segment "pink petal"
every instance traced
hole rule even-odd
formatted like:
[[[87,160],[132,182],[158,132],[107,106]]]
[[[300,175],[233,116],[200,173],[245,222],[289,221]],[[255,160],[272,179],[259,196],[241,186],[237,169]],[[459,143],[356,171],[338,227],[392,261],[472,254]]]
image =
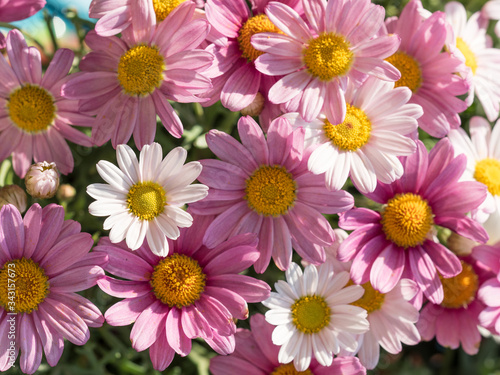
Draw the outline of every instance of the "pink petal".
[[[158,339],[162,331],[168,309],[168,307],[158,300],[151,304],[141,312],[132,328],[130,335],[132,346],[135,350],[140,351],[147,349]]]
[[[261,128],[250,116],[244,116],[239,119],[238,124],[238,131],[242,143],[245,148],[250,151],[253,156],[258,165],[264,164],[268,164],[269,151],[268,150],[267,143]]]
[[[19,335],[23,339],[19,340],[21,353],[20,360],[20,366],[23,373],[32,374],[37,370],[40,365],[42,357],[42,347],[39,336],[32,318],[31,314],[23,314],[20,316],[19,327]]]
[[[391,291],[399,281],[403,272],[405,265],[405,250],[396,248],[389,244],[379,255],[371,267],[370,277],[370,281],[374,288],[385,294]]]
[[[91,235],[87,233],[78,233],[65,238],[56,244],[46,253],[44,257],[38,264],[43,267],[47,275],[51,276],[59,273],[65,270],[85,256],[90,250],[94,242]]]
[[[154,369],[158,371],[164,371],[171,363],[175,355],[175,351],[168,345],[165,335],[167,335],[164,328],[161,333],[159,338],[153,343],[149,349],[150,356]]]
[[[289,35],[295,39],[305,43],[313,37],[306,23],[301,18],[299,14],[295,10],[284,4],[276,2],[272,2],[266,8],[266,13],[272,23],[278,27],[284,34]]]
[[[412,248],[408,251],[409,261],[411,269],[414,279],[427,298],[433,303],[438,304],[442,302],[444,295],[443,288],[437,272],[433,262],[429,255],[419,246],[418,247]]]
[[[165,325],[167,334],[167,342],[172,348],[176,352],[182,356],[185,356],[190,353],[191,349],[191,340],[186,335],[183,330],[183,327],[181,323],[181,309],[175,308],[175,307],[170,309],[167,316]]]
[[[252,65],[247,63],[243,65],[232,74],[227,81],[224,86],[221,93],[221,101],[223,106],[233,111],[238,111],[248,106],[255,98],[260,86],[261,76]]]
[[[131,280],[120,280],[105,276],[104,278],[100,278],[97,282],[100,289],[106,293],[112,296],[120,298],[133,298],[142,296],[151,291],[151,286],[147,283],[143,282],[139,282]]]
[[[43,303],[38,306],[38,313],[41,320],[45,320],[56,330],[62,334],[64,338],[77,345],[84,345],[88,340],[90,335],[88,326],[85,323],[74,311],[64,304],[47,296]]]
[[[211,276],[210,281],[206,284],[215,287],[224,288],[229,289],[238,294],[248,302],[253,303],[260,302],[267,298],[270,292],[270,287],[265,282],[246,275],[241,275],[219,274],[220,275]]]
[[[203,315],[194,305],[191,305],[186,307],[181,310],[181,323],[184,333],[188,338],[192,339],[197,337],[208,338],[212,338],[212,329],[210,325]]]
[[[64,346],[64,340],[62,335],[58,332],[53,329],[45,320],[41,320],[39,316],[38,312],[33,312],[32,315],[33,319],[36,329],[37,333],[40,338],[47,361],[50,366],[55,366],[58,362],[63,352]]]
[[[131,299],[126,299],[116,303],[107,310],[105,314],[105,318],[107,323],[113,326],[124,326],[135,322],[140,314],[149,306],[157,300],[153,293],[150,293],[143,296]]]
[[[216,130],[211,130],[206,136],[207,143],[211,151],[222,160],[241,167],[250,175],[252,173],[259,167],[249,151],[235,139],[226,133]]]
[[[25,237],[24,227],[21,215],[15,206],[8,204],[0,209],[0,221],[2,224],[0,227],[0,247],[9,252],[11,259],[19,259],[23,256],[23,252]]]
[[[181,138],[183,131],[183,126],[181,121],[179,117],[176,113],[167,99],[158,89],[152,96],[156,111],[162,122],[166,130],[173,136],[177,138]]]
[[[312,78],[310,74],[306,70],[302,70],[297,72],[289,74],[282,78],[273,85],[270,90],[268,96],[270,101],[276,104],[284,103],[289,101],[299,95],[302,91],[308,84]]]

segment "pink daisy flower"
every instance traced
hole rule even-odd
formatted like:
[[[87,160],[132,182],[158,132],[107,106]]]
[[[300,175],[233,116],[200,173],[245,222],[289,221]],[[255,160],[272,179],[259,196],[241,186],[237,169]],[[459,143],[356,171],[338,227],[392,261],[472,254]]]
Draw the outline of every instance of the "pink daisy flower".
[[[89,9],[89,17],[99,19],[96,24],[95,29],[98,35],[106,37],[121,33],[138,21],[138,19],[146,17],[154,25],[162,21],[180,4],[188,0],[133,0],[92,0]]]
[[[108,309],[105,314],[106,321],[113,326],[122,326],[134,323],[130,337],[134,350],[141,351],[148,348],[154,368],[162,372],[171,362],[175,353],[185,356],[191,351],[191,339],[202,337],[217,353],[227,355],[234,351],[235,319],[246,319],[248,315],[247,302],[260,302],[270,295],[270,287],[264,282],[239,273],[252,265],[258,257],[256,235],[246,234],[237,236],[209,250],[202,243],[202,238],[214,216],[195,217],[193,226],[187,229],[181,229],[181,234],[177,241],[169,240],[173,253],[165,258],[154,255],[146,244],[133,253],[123,244],[112,244],[108,238],[101,239],[94,252],[110,256],[107,271],[126,280],[105,277],[97,283],[103,291],[115,297],[126,298]]]
[[[422,114],[422,109],[419,105],[407,103],[411,96],[411,91],[405,87],[394,88],[394,84],[370,76],[359,87],[349,80],[345,95],[347,106],[346,119],[340,124],[331,124],[323,113],[311,122],[305,122],[297,112],[284,115],[291,122],[293,127],[304,127],[306,146],[317,145],[307,163],[309,170],[316,174],[325,174],[325,183],[330,190],[341,190],[349,176],[358,190],[364,193],[371,192],[375,189],[378,180],[389,184],[403,175],[403,168],[398,156],[414,154],[416,147],[415,142],[411,137],[417,130],[417,120]]]
[[[448,21],[452,27],[452,31],[451,40],[448,46],[453,53],[460,57],[467,67],[466,74],[470,76],[469,80],[471,84],[466,102],[469,105],[473,103],[475,93],[481,103],[489,121],[493,121],[498,118],[500,107],[500,50],[492,47],[491,38],[486,34],[488,24],[487,20],[482,17],[480,12],[473,14],[468,21],[465,7],[460,3],[453,1],[445,5],[445,10]]]
[[[413,93],[410,103],[415,103],[422,106],[424,113],[419,119],[419,126],[432,136],[441,138],[447,134],[450,129],[458,128],[461,123],[458,113],[464,111],[468,106],[465,102],[457,98],[457,96],[466,94],[469,88],[469,82],[455,73],[463,71],[465,67],[463,61],[450,52],[443,52],[447,33],[447,25],[445,14],[441,12],[436,12],[424,20],[421,14],[422,6],[420,0],[411,0],[404,8],[399,18],[391,18],[386,21],[387,33],[400,35],[401,41],[400,49],[386,60],[392,64],[401,71],[401,78],[396,82],[395,87],[405,86],[410,88]]]
[[[210,371],[215,375],[233,375],[238,372],[249,374],[299,374],[292,363],[286,364],[279,363],[278,358],[279,349],[280,347],[272,343],[272,332],[275,327],[267,322],[262,314],[254,314],[250,319],[250,326],[251,330],[243,329],[238,329],[235,335],[236,348],[233,354],[226,356],[216,356],[211,359],[210,364]],[[323,366],[313,358],[306,372],[300,374],[329,375],[333,374],[352,375],[366,375],[366,370],[360,363],[357,357],[337,357],[333,359],[331,366]]]
[[[417,325],[423,340],[428,341],[436,337],[437,342],[443,346],[456,349],[461,345],[464,351],[471,356],[477,354],[481,340],[481,335],[478,329],[480,313],[487,307],[478,299],[478,291],[493,274],[491,265],[497,264],[500,254],[500,247],[482,245],[474,247],[470,256],[461,258],[462,270],[458,275],[448,279],[441,278],[444,290],[444,298],[440,304],[427,303],[421,311],[420,318]],[[498,294],[491,295],[491,290],[482,295],[498,300]],[[496,266],[497,272],[500,267]]]
[[[168,100],[180,102],[194,102],[203,101],[197,96],[211,87],[210,79],[201,73],[211,66],[213,56],[209,52],[195,49],[206,38],[209,28],[208,23],[201,19],[192,20],[195,8],[194,2],[186,2],[175,8],[157,28],[145,19],[138,19],[138,24],[134,29],[130,29],[121,39],[117,37],[100,37],[94,32],[89,32],[86,37],[86,42],[93,51],[86,55],[80,63],[81,73],[75,74],[63,87],[63,95],[68,98],[80,99],[80,111],[97,116],[92,134],[92,141],[99,146],[111,139],[113,147],[127,142],[133,134],[136,145],[140,150],[145,144],[153,143],[156,130],[156,115],[158,115],[164,126],[173,136],[179,138],[183,132],[182,123]]]
[[[49,366],[56,366],[64,350],[64,338],[76,345],[83,345],[89,340],[89,327],[99,327],[104,323],[104,319],[98,308],[89,301],[76,293],[94,286],[99,278],[104,276],[103,266],[107,261],[106,254],[89,253],[94,241],[89,233],[80,233],[80,224],[71,220],[64,220],[64,210],[61,206],[50,204],[42,209],[38,204],[32,205],[23,218],[15,206],[9,204],[2,207],[0,212],[0,331],[4,336],[0,341],[0,371],[6,371],[15,364],[15,360],[19,355],[19,365],[23,373],[32,374],[39,368],[44,351]],[[14,336],[7,339],[8,332]]]
[[[201,160],[203,168],[198,180],[210,187],[207,198],[189,205],[195,214],[219,214],[210,226],[204,238],[204,242],[208,247],[212,247],[237,234],[249,232],[258,234],[260,256],[254,267],[259,274],[265,271],[272,257],[279,268],[283,270],[287,269],[291,261],[293,247],[302,258],[314,264],[319,264],[325,261],[325,252],[323,247],[330,245],[334,240],[334,235],[330,224],[322,214],[335,214],[350,209],[353,204],[353,197],[345,191],[328,191],[324,185],[324,177],[315,175],[307,170],[308,152],[303,150],[304,138],[303,129],[292,130],[286,119],[278,118],[271,123],[266,139],[259,125],[251,117],[242,117],[238,123],[238,129],[242,144],[223,132],[212,130],[206,136],[209,148],[222,160]]]
[[[258,0],[253,3],[253,13],[244,0],[208,0],[205,7],[207,19],[213,27],[222,37],[206,49],[215,55],[214,66],[216,77],[212,79],[214,87],[203,96],[211,99],[202,105],[206,106],[211,105],[220,99],[223,106],[233,111],[244,110],[257,100],[264,100],[261,109],[256,115],[261,115],[261,123],[266,129],[271,120],[282,114],[278,106],[268,102],[268,91],[278,80],[274,77],[268,77],[257,70],[254,62],[262,53],[254,48],[250,42],[253,35],[260,32],[271,32],[276,33],[280,31],[269,19],[264,13],[264,8],[270,0]]]
[[[453,157],[453,148],[447,138],[439,141],[429,154],[422,142],[418,141],[416,154],[401,158],[404,170],[403,176],[398,180],[390,184],[379,183],[376,190],[366,196],[383,206],[380,212],[364,208],[356,208],[342,215],[339,222],[341,228],[354,231],[340,246],[338,256],[341,261],[352,260],[351,277],[356,284],[363,284],[370,281],[374,288],[384,294],[393,289],[402,276],[413,279],[431,302],[438,304],[442,302],[444,294],[439,274],[445,278],[456,276],[462,269],[458,257],[445,247],[433,239],[433,226],[438,225],[449,229],[463,236],[482,243],[486,242],[488,238],[487,234],[480,224],[467,217],[466,213],[478,207],[486,197],[486,187],[475,181],[458,182],[466,166],[466,156]]]
[[[78,101],[65,99],[60,94],[61,86],[67,79],[67,75],[72,65],[74,55],[72,51],[67,49],[58,49],[42,78],[41,53],[34,47],[28,47],[21,32],[12,29],[7,35],[7,52],[10,62],[10,66],[2,55],[0,59],[0,136],[2,140],[0,151],[0,161],[12,154],[13,167],[16,174],[23,178],[33,162],[55,162],[60,172],[66,175],[73,170],[74,162],[72,154],[66,140],[88,147],[92,145],[88,137],[70,125],[89,126],[93,121],[91,117],[78,113]]]
[[[397,81],[401,76],[394,66],[384,60],[395,52],[399,45],[399,36],[393,35],[375,36],[383,24],[385,11],[383,7],[372,4],[370,0],[347,1],[343,0],[311,0],[302,2],[308,24],[304,21],[296,11],[284,4],[277,2],[270,2],[266,9],[267,17],[285,34],[259,33],[252,37],[252,45],[258,50],[266,52],[255,60],[255,66],[260,72],[272,76],[284,76],[269,90],[269,99],[274,103],[284,103],[295,108],[306,121],[314,120],[323,109],[329,121],[334,124],[343,123],[346,113],[346,105],[344,97],[346,78],[358,78],[365,73],[384,80]]]
[[[490,278],[480,286],[477,295],[480,300],[486,307],[479,315],[479,322],[481,326],[487,329],[492,333],[496,335],[500,335],[500,305],[498,296],[500,292],[500,263],[499,259],[500,247],[500,242],[498,242],[492,246],[484,246],[485,250],[489,250],[490,257],[486,259],[482,262],[488,265],[493,273],[493,277]]]

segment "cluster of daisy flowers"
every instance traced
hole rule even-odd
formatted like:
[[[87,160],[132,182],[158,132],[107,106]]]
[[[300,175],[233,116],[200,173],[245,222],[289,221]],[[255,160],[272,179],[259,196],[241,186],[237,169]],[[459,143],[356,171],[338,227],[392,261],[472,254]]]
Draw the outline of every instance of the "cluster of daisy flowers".
[[[462,3],[448,2],[442,11],[429,12],[419,0],[410,0],[396,16],[388,17],[383,7],[368,0],[204,0],[91,0],[89,14],[97,23],[85,36],[86,53],[76,57],[72,49],[58,48],[48,58],[17,28],[0,37],[0,131],[0,179],[11,169],[15,184],[0,188],[0,372],[19,366],[23,373],[35,374],[44,357],[49,366],[57,366],[67,340],[78,346],[90,340],[91,327],[130,326],[130,346],[138,352],[147,350],[154,370],[165,371],[176,357],[190,355],[194,340],[202,341],[213,351],[208,369],[214,374],[365,374],[379,365],[382,350],[396,356],[404,347],[435,339],[441,346],[477,354],[484,332],[500,336],[500,122],[493,125],[500,113],[500,55],[487,32],[491,21],[500,19],[500,1],[492,0],[470,18]],[[219,101],[230,126],[205,127],[195,142],[189,140],[195,130],[183,128],[192,111],[208,113]],[[45,6],[45,0],[0,0],[0,22],[9,22],[28,17]],[[74,149],[88,149],[88,155],[108,148],[117,159],[99,161],[82,177],[83,156],[74,157]],[[115,301],[103,311],[78,293],[95,286]],[[84,214],[71,211],[72,180],[86,185]],[[467,108],[478,114],[465,121]],[[193,161],[196,147],[204,156]]]

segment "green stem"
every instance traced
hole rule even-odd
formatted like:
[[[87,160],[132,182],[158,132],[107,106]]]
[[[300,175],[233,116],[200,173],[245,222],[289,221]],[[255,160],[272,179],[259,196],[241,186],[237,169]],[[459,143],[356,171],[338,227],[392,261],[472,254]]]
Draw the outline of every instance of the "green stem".
[[[30,34],[22,30],[18,27],[8,23],[2,22],[0,22],[0,27],[3,28],[13,29],[22,31],[23,35],[33,41],[42,51],[44,50],[44,46],[34,37]]]
[[[45,9],[43,13],[43,14],[50,36],[53,46],[53,54],[56,52],[58,48],[58,44],[53,25],[53,18]]]

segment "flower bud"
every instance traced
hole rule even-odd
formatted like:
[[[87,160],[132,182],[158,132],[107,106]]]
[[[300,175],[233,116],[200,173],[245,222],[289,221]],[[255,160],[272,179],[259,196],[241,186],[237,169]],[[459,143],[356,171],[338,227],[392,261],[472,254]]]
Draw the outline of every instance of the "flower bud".
[[[72,185],[68,184],[61,184],[57,192],[57,198],[61,201],[68,201],[72,199],[76,194],[76,190]]]
[[[452,232],[448,238],[447,243],[447,247],[454,253],[459,256],[466,256],[471,254],[472,250],[475,246],[479,245],[479,243],[464,237]]]
[[[54,162],[41,162],[32,165],[29,169],[25,177],[25,183],[27,192],[34,198],[41,198],[45,199],[53,197],[56,193],[59,186],[59,172]]]
[[[246,107],[241,110],[241,115],[258,116],[262,111],[264,107],[265,99],[263,95],[259,92],[257,92],[257,94],[253,102]]]
[[[27,195],[24,190],[20,187],[16,185],[8,185],[0,188],[0,208],[7,204],[11,204],[15,206],[21,213],[25,211],[27,207]]]

